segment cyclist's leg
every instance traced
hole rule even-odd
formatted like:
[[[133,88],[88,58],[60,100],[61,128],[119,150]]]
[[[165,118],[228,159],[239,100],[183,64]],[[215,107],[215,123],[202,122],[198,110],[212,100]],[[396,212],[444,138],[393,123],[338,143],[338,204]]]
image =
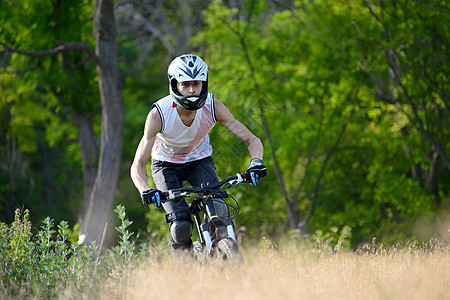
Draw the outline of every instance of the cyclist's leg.
[[[199,160],[188,165],[188,166],[191,169],[190,176],[187,180],[193,187],[201,187],[202,185],[215,184],[219,182],[219,179],[216,170],[214,161],[212,157],[209,157]],[[215,212],[218,217],[225,218],[229,216],[228,207],[222,198],[214,198],[212,202]]]
[[[174,253],[180,250],[190,250],[192,246],[192,242],[191,238],[192,232],[192,223],[188,206],[184,200],[177,202],[167,202],[163,203],[163,207],[167,214],[170,224],[170,230],[171,238],[169,244],[170,250]],[[154,160],[152,160],[152,177],[157,189],[164,191],[171,189],[182,187],[182,182],[186,180],[187,177],[184,171],[183,165]]]
[[[209,185],[218,183],[219,179],[216,170],[214,161],[211,156],[203,159],[192,162],[186,164],[187,173],[189,174],[187,181],[194,187],[200,187],[203,185]]]

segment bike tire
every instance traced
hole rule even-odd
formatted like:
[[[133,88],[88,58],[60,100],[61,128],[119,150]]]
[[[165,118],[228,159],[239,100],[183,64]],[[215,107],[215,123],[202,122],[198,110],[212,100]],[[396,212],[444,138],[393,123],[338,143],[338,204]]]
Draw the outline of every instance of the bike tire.
[[[193,255],[196,260],[201,262],[204,260],[205,256],[205,252],[203,247],[200,241],[194,241],[192,245],[192,249]]]
[[[243,265],[243,259],[238,246],[236,242],[233,239],[229,238],[223,238],[217,242],[217,248],[219,256],[219,258],[223,258],[222,259],[230,264],[231,268],[235,268],[239,267]]]

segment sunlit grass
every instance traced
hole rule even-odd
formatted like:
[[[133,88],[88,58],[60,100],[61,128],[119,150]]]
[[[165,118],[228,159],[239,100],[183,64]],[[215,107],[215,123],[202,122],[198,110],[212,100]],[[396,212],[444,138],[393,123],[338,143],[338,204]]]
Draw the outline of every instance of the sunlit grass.
[[[105,288],[98,294],[102,300],[117,297],[123,299],[196,299],[205,297],[213,299],[450,299],[450,259],[448,247],[441,245],[432,249],[411,244],[401,248],[370,245],[361,251],[355,252],[346,251],[331,253],[319,253],[315,250],[305,250],[264,248],[243,249],[246,265],[233,273],[216,265],[202,266],[190,260],[173,260],[167,256],[159,256],[157,260],[151,256],[141,265],[128,274],[125,280],[105,282]]]
[[[130,239],[132,235],[126,228],[132,223],[126,219],[124,208],[120,206],[115,210],[123,224],[117,229],[121,236],[118,245],[100,255],[95,246],[81,247],[76,244],[69,245],[66,241],[68,224],[63,222],[55,229],[50,218],[46,219],[37,234],[33,236],[27,212],[22,216],[17,210],[14,223],[9,226],[0,222],[0,299],[197,299],[201,298],[222,299],[420,299],[450,299],[450,239],[448,235],[425,242],[406,242],[388,246],[374,241],[361,247],[355,251],[345,245],[348,237],[345,230],[335,239],[326,234],[307,239],[293,235],[274,243],[263,238],[258,243],[241,248],[245,263],[242,267],[231,270],[223,265],[208,261],[203,265],[189,257],[174,260],[170,255],[169,250],[161,245],[137,245]]]

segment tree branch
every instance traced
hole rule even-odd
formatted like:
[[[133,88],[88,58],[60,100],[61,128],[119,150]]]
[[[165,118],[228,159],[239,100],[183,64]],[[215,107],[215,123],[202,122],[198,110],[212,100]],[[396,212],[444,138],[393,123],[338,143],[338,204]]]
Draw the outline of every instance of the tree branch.
[[[146,31],[151,33],[160,40],[163,45],[169,53],[172,57],[176,53],[177,53],[176,49],[172,46],[165,33],[160,30],[159,27],[152,23],[146,18],[138,12],[137,12],[135,8],[130,5],[122,6],[118,12],[134,21],[138,25],[143,27]],[[161,17],[163,16],[158,16]]]
[[[300,223],[300,227],[305,227],[311,218],[315,210],[317,202],[319,192],[320,182],[322,178],[328,163],[331,158],[336,151],[338,146],[345,131],[347,126],[347,123],[343,123],[341,127],[341,129],[337,138],[335,142],[328,152],[322,164],[321,170],[320,171],[317,177],[316,182],[313,193],[312,194],[312,204],[309,212],[306,218],[301,222]]]
[[[415,0],[413,1],[423,6],[424,7],[428,8],[432,10],[441,11],[441,12],[450,13],[450,10],[447,9],[439,6],[433,6],[423,2],[421,1]]]
[[[7,52],[19,53],[20,54],[37,57],[54,56],[60,53],[72,51],[84,51],[93,63],[103,69],[104,67],[100,59],[96,55],[92,49],[84,42],[67,42],[63,43],[52,49],[48,50],[22,50],[11,47],[5,43],[1,42],[0,43],[4,47],[0,51],[0,53]]]
[[[301,190],[301,189],[304,185],[309,171],[312,160],[316,150],[317,146],[322,135],[322,129],[324,121],[324,117],[323,113],[324,109],[323,103],[321,103],[320,108],[321,108],[320,113],[319,120],[318,122],[319,126],[312,146],[308,152],[307,160],[305,170],[303,177],[297,187],[294,187],[292,191],[292,201],[298,202],[297,198]]]
[[[393,75],[393,78],[395,82],[400,88],[402,91],[407,103],[411,109],[414,119],[408,115],[408,118],[415,121],[418,127],[419,132],[421,133],[423,138],[439,153],[447,168],[450,170],[450,159],[447,155],[445,151],[445,147],[442,147],[439,143],[435,141],[431,134],[425,127],[422,120],[419,115],[417,107],[410,96],[407,89],[402,82],[399,74],[398,69],[395,65],[395,60],[397,59],[398,55],[394,49],[385,49],[384,52],[387,64]],[[369,10],[371,14],[382,26],[386,42],[390,42],[390,38],[391,34],[386,25],[376,14],[368,2],[364,1]],[[382,4],[379,5],[382,7]],[[383,13],[383,10],[380,11]]]
[[[262,103],[258,104],[259,113],[264,130],[269,143],[269,147],[270,147],[276,175],[284,198],[286,203],[289,222],[292,229],[298,229],[298,218],[295,205],[295,202],[291,201],[289,198],[278,162],[269,126],[265,117],[264,112],[264,107]],[[248,50],[245,39],[240,32],[233,31],[238,35],[242,49],[244,53],[245,59],[250,69],[251,77],[255,86],[255,89],[261,92],[263,89],[259,86],[257,82],[253,65],[249,55]],[[231,27],[230,25],[231,30],[233,30]]]

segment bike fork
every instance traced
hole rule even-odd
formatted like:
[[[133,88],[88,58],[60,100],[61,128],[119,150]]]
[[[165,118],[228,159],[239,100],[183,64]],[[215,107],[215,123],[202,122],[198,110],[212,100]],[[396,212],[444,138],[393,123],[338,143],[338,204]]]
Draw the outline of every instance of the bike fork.
[[[211,238],[211,236],[209,232],[209,228],[210,224],[206,224],[204,223],[199,226],[199,228],[202,233],[200,238],[201,238],[202,243],[204,240],[206,247],[208,256],[211,252],[213,242]],[[233,225],[230,220],[227,226],[226,224],[227,236],[227,237],[232,238],[236,243],[237,241]]]
[[[235,237],[235,232],[232,224],[229,224],[227,227],[228,236],[236,242],[237,242],[236,235]]]
[[[210,255],[212,247],[212,241],[210,235],[208,231],[203,231],[203,234],[205,242],[207,249],[207,254]]]

